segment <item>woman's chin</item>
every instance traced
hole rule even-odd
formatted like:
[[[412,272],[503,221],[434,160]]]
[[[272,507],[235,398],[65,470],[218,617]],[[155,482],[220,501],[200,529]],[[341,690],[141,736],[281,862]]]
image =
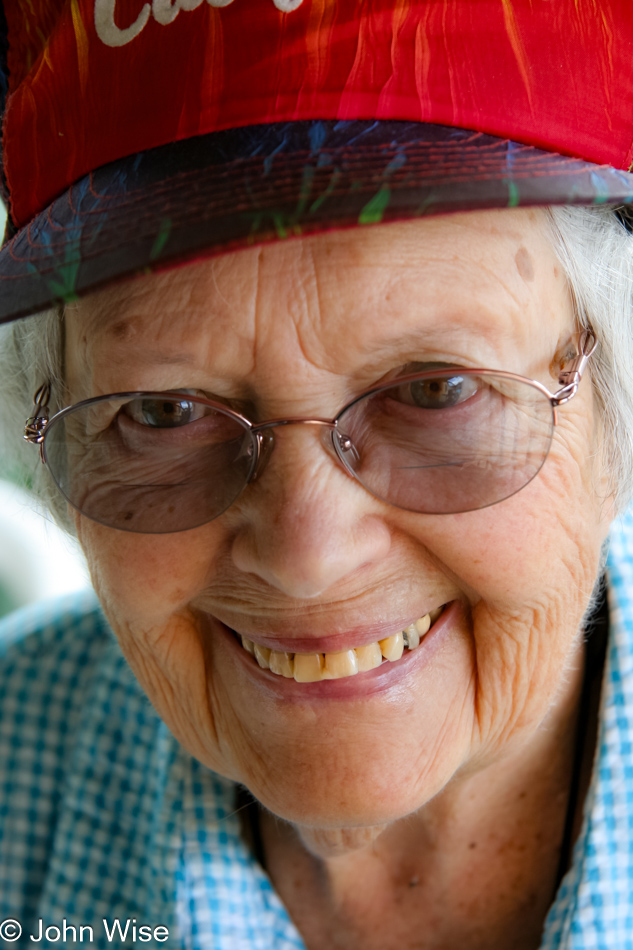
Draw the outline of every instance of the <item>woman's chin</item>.
[[[328,769],[321,768],[318,762],[291,766],[291,759],[286,760],[286,769],[271,767],[265,777],[250,776],[244,781],[255,798],[272,814],[313,835],[334,836],[330,848],[343,830],[352,839],[362,841],[364,835],[373,840],[375,831],[402,819],[420,809],[448,783],[459,766],[462,756],[455,756],[455,761],[436,762],[421,775],[412,763],[390,761],[387,756],[376,755],[374,762],[368,755],[362,763],[354,756],[347,762],[331,763]]]

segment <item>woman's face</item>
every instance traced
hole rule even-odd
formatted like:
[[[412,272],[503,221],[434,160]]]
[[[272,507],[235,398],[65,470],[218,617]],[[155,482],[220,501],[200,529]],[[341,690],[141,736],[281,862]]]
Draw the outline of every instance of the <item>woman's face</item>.
[[[221,517],[199,528],[169,535],[132,534],[106,528],[76,514],[77,529],[105,612],[141,685],[180,743],[209,767],[246,785],[270,811],[300,825],[324,828],[383,825],[417,810],[450,781],[509,757],[535,737],[542,721],[565,701],[581,623],[595,580],[609,521],[597,459],[596,414],[588,378],[572,401],[560,409],[551,452],[540,474],[518,494],[494,506],[462,514],[426,515],[396,509],[370,496],[326,451],[318,427],[296,426],[276,430],[276,445],[263,473]],[[435,362],[506,370],[538,380],[552,390],[575,330],[564,277],[545,235],[544,212],[522,210],[465,214],[328,234],[247,250],[106,289],[68,308],[67,361],[70,401],[116,391],[188,389],[225,401],[256,420],[295,416],[331,418],[355,395],[411,364]],[[377,671],[320,683],[300,683],[261,669],[227,627],[267,648],[298,653],[345,651],[389,637],[441,605],[449,605],[418,647]]]

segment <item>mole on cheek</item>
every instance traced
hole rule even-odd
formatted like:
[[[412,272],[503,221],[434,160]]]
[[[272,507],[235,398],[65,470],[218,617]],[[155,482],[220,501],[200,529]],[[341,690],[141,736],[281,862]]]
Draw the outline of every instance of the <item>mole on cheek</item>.
[[[525,282],[532,282],[534,279],[534,268],[532,258],[530,254],[524,246],[521,246],[515,255],[515,261],[519,273]]]

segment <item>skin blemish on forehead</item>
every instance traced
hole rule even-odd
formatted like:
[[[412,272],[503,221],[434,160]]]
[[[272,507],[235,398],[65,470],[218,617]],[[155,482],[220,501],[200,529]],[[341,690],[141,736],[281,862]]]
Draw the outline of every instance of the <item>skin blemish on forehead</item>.
[[[525,282],[533,282],[534,278],[534,267],[532,257],[526,248],[522,244],[521,246],[515,255],[515,260],[518,272]]]
[[[110,325],[107,331],[112,338],[119,341],[126,341],[135,334],[135,329],[130,320],[124,318],[117,321]]]

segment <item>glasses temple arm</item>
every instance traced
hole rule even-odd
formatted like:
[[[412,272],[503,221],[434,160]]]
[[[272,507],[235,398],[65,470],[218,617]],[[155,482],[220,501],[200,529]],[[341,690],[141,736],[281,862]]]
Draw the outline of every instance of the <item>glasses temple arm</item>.
[[[579,353],[572,359],[567,368],[561,371],[559,375],[559,383],[562,388],[553,395],[553,403],[555,407],[563,404],[570,400],[576,393],[585,369],[590,358],[596,349],[598,341],[594,333],[590,330],[584,330],[580,338],[579,345]]]
[[[49,420],[49,412],[48,401],[50,397],[51,389],[50,383],[44,383],[36,392],[34,398],[34,405],[32,414],[26,421],[23,436],[24,440],[32,444],[39,444],[41,453],[45,434],[45,430]]]

